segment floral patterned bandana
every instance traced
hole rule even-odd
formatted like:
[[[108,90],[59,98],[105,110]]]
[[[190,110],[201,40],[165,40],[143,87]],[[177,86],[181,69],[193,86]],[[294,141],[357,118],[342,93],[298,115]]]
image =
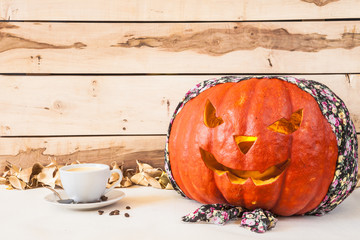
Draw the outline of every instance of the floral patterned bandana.
[[[172,176],[168,148],[168,143],[172,124],[176,116],[181,110],[187,102],[198,95],[202,92],[218,84],[230,82],[238,82],[254,78],[274,78],[294,84],[304,91],[310,94],[317,101],[318,105],[331,127],[336,136],[338,148],[338,158],[334,177],[332,182],[325,197],[319,205],[311,211],[306,213],[306,215],[322,215],[331,211],[337,206],[355,189],[357,181],[358,161],[358,155],[357,151],[358,145],[355,128],[353,123],[350,118],[350,114],[342,100],[326,86],[315,81],[309,80],[299,79],[292,77],[277,77],[271,76],[245,77],[227,76],[216,79],[211,79],[198,84],[187,92],[184,98],[177,107],[170,122],[165,149],[165,168],[172,184],[175,190],[179,192],[182,196],[187,197],[181,190]],[[268,211],[260,210],[255,210],[251,213],[242,213],[242,225],[247,226],[252,229],[250,222],[260,219],[266,219],[269,215],[271,220],[273,217]],[[274,223],[264,227],[265,231],[275,225],[276,221]],[[260,228],[255,232],[262,232]],[[220,209],[219,211],[225,211]]]
[[[256,209],[253,211],[248,212],[243,208],[225,204],[208,204],[202,206],[194,211],[194,212],[187,215],[181,219],[185,222],[200,222],[198,221],[208,222],[220,225],[223,225],[230,220],[235,219],[241,218],[241,226],[255,232],[259,233],[263,233],[269,230],[275,226],[277,222],[277,218],[270,212],[262,209]]]

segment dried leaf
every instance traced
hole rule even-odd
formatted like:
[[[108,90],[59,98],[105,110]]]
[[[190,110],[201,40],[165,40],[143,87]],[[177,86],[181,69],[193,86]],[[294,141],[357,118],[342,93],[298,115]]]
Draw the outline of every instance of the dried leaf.
[[[171,183],[169,186],[169,180],[166,173],[161,169],[157,168],[153,168],[151,165],[143,163],[137,160],[136,162],[138,167],[136,172],[132,177],[131,175],[130,180],[135,184],[145,186],[151,186],[157,188],[168,189],[172,189]]]
[[[40,187],[41,183],[40,185],[36,177],[32,177],[34,178],[31,178],[28,184],[28,185],[29,188],[33,188]]]
[[[109,181],[109,185],[112,185],[112,183],[116,182],[116,180],[117,182],[120,176],[116,173],[112,173],[110,178]],[[116,169],[121,170],[120,168],[116,162],[113,162],[111,163],[112,169]]]
[[[125,169],[124,176],[125,176],[130,178],[132,176],[138,172],[139,171],[135,171],[134,169],[127,169],[126,171]]]
[[[111,169],[117,169],[123,171],[122,166],[121,167],[116,163],[118,162],[113,161],[111,164]]]
[[[134,183],[138,185],[147,186],[149,186],[149,184],[145,177],[144,178],[144,174],[142,173],[138,173],[136,174],[129,179]]]
[[[119,166],[115,161],[111,163],[111,169],[117,169],[122,171],[123,173],[123,178],[121,182],[115,187],[128,187],[133,185],[133,183],[130,179],[133,174],[134,174],[132,169],[129,169],[124,172],[123,167],[123,165]],[[108,188],[115,182],[119,179],[119,175],[117,173],[113,173],[110,178],[107,185]]]
[[[122,174],[124,175],[123,180],[122,180],[120,185],[122,186],[120,187],[128,187],[133,185],[133,181],[132,183],[131,178],[135,173],[136,172],[132,169],[128,169]]]
[[[6,167],[5,166],[5,170],[2,176],[3,177],[5,178],[10,175],[9,169]]]
[[[41,184],[47,185],[53,188],[55,188],[55,184],[56,180],[54,177],[55,173],[56,173],[57,167],[52,165],[53,166],[48,167],[44,167],[41,172],[41,173],[38,174],[37,177],[38,182],[43,183]]]
[[[171,183],[170,183],[166,185],[165,189],[168,190],[173,190],[174,189]]]
[[[154,168],[150,165],[145,163],[141,163],[140,161],[136,160],[137,165],[140,173],[141,172],[142,172],[147,169],[152,169]]]
[[[118,173],[112,173],[108,182],[107,187],[108,188],[110,188],[115,182],[119,180],[119,176],[120,177]],[[111,163],[111,169],[117,169],[122,171],[116,162],[115,161]],[[120,183],[115,186],[116,187],[121,187],[121,183]]]
[[[16,176],[16,177],[18,176],[20,172],[20,168],[14,165],[7,161],[6,163],[7,163],[6,167],[8,170],[8,174],[12,176]]]
[[[133,183],[130,179],[129,177],[124,177],[120,184],[120,187],[125,187],[123,188],[129,187],[133,185]]]
[[[60,165],[57,165],[57,163],[55,159],[52,159],[49,157],[50,162],[51,160],[50,165],[49,163],[46,167],[56,166],[56,167],[60,168]]]
[[[44,167],[39,163],[35,163],[32,168],[32,175],[38,175],[40,172],[41,174],[41,172]]]
[[[144,172],[146,173],[150,176],[154,178],[160,177],[162,175],[163,171],[161,169],[157,169],[153,168],[155,169],[145,169]]]
[[[19,174],[18,175],[19,179],[20,179],[26,183],[29,183],[31,175],[32,175],[32,167],[30,168],[28,168],[21,170]]]
[[[15,176],[10,176],[8,179],[8,180],[13,188],[18,189],[24,190],[26,187],[26,183],[19,179]]]
[[[161,189],[162,187],[160,183],[154,178],[149,175],[148,176],[145,172],[145,177],[150,186]]]
[[[131,176],[131,181],[135,183],[136,184],[144,186],[151,186],[157,188],[161,188],[161,186],[159,182],[154,178],[152,177],[148,174],[144,172],[143,172],[135,174],[132,178]]]
[[[55,176],[54,175],[55,181],[55,185],[61,187],[62,189],[62,185],[60,177],[60,172],[61,171],[57,170]],[[58,168],[59,170],[59,167]]]
[[[8,184],[8,182],[7,178],[4,177],[0,177],[0,185],[4,185]]]
[[[169,179],[167,173],[163,172],[158,180],[161,185],[162,188],[166,189],[170,190],[168,189],[173,189]]]
[[[4,174],[0,179],[0,184],[8,184],[8,189],[23,189],[47,186],[54,188],[57,186],[62,187],[60,179],[59,169],[63,165],[57,165],[55,158],[49,158],[50,163],[44,167],[41,163],[36,163],[30,168],[22,169],[8,162],[5,168]],[[136,160],[137,166],[136,171],[132,169],[123,170],[123,165],[119,166],[116,162],[111,162],[111,169],[120,169],[123,173],[123,180],[115,187],[128,187],[134,185],[134,184],[146,186],[151,186],[156,188],[169,189],[173,189],[166,173],[162,169],[154,168],[150,165]],[[119,179],[119,175],[117,173],[113,173],[109,180],[108,186],[114,183]],[[80,162],[76,161],[71,164],[77,164]]]

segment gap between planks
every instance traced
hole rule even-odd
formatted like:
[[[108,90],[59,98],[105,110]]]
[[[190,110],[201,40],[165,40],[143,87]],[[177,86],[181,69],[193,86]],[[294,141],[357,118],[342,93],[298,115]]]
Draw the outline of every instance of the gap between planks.
[[[2,0],[0,3],[0,19],[7,20],[39,20],[100,21],[200,21],[266,21],[270,19],[275,20],[310,19],[320,19],[359,18],[360,14],[358,10],[360,7],[359,1],[355,0],[274,0],[270,1],[258,0],[222,0],[221,3],[217,0],[172,0],[170,4],[168,0],[139,0],[135,1],[117,0],[107,0],[105,4],[103,0],[79,0],[75,1],[71,0],[54,1],[32,0]]]

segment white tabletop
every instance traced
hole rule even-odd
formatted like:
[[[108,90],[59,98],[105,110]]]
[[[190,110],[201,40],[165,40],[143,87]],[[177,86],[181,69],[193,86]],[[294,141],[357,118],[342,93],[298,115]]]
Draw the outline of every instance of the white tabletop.
[[[282,217],[275,228],[263,234],[254,233],[239,226],[239,221],[232,221],[223,226],[204,223],[185,223],[180,220],[182,216],[193,211],[202,204],[185,199],[172,190],[163,190],[146,187],[135,187],[117,190],[125,192],[126,196],[115,204],[102,208],[106,212],[99,216],[97,210],[91,210],[83,211],[66,209],[52,205],[45,201],[44,197],[52,192],[44,188],[23,191],[15,190],[7,190],[0,186],[0,203],[0,233],[3,238],[34,240],[69,239],[92,239],[96,240],[115,239],[204,239],[274,239],[278,240],[285,239],[358,239],[360,226],[360,189],[356,189],[343,203],[330,213],[321,217],[310,216],[290,217]],[[109,216],[109,212],[116,209],[120,210],[120,215]],[[124,216],[125,212],[130,214],[129,219]],[[126,210],[126,206],[130,206],[131,210]]]

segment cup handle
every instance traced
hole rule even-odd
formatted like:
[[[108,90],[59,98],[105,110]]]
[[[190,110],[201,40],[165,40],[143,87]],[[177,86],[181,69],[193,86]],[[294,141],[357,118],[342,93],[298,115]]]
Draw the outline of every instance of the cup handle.
[[[118,169],[114,169],[110,171],[110,177],[111,175],[111,174],[115,172],[119,174],[119,179],[108,188],[105,190],[104,195],[106,194],[117,186],[122,180],[123,176],[122,172]]]

